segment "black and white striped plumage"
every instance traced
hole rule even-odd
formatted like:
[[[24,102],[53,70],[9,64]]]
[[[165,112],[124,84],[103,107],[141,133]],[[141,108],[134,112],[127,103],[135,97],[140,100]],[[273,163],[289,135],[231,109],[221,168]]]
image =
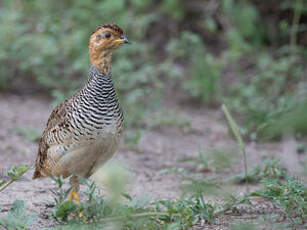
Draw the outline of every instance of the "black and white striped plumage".
[[[89,74],[89,78],[84,87],[79,90],[76,94],[56,107],[48,120],[47,125],[40,142],[39,151],[36,162],[36,170],[34,174],[34,178],[49,176],[50,175],[66,177],[73,174],[88,177],[91,175],[113,155],[116,149],[123,126],[123,113],[121,108],[113,85],[111,72],[106,76],[100,73],[96,66],[91,66]]]
[[[72,112],[69,116],[72,128],[77,131],[76,142],[81,136],[85,136],[90,139],[105,135],[105,133],[112,133],[115,135],[119,135],[122,129],[123,123],[123,113],[117,98],[112,80],[112,75],[110,72],[108,77],[100,74],[96,67],[92,66],[90,70],[89,78],[87,83],[73,99],[71,104]]]

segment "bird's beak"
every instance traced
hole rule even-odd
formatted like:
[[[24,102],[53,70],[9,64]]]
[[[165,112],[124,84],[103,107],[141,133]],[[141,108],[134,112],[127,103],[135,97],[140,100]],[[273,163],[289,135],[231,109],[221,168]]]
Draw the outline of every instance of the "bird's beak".
[[[131,43],[125,36],[121,35],[120,37],[121,38],[114,41],[118,43],[120,44],[122,44],[126,43],[127,44],[131,44]]]

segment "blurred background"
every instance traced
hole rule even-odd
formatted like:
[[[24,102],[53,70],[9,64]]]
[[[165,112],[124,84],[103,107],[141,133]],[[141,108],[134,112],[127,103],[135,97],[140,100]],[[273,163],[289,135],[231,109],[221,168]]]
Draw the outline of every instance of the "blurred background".
[[[307,0],[61,0],[0,0],[0,187],[7,178],[7,172],[13,166],[34,163],[39,140],[48,118],[54,106],[73,94],[87,79],[90,66],[88,48],[89,36],[96,27],[105,23],[118,23],[132,44],[124,46],[114,53],[112,63],[113,81],[125,113],[125,126],[124,137],[113,160],[119,162],[120,167],[97,174],[102,184],[114,172],[120,184],[128,181],[128,193],[133,197],[146,194],[155,199],[173,201],[183,191],[192,191],[211,196],[215,199],[225,198],[225,211],[233,209],[238,222],[254,220],[256,215],[265,220],[263,229],[287,229],[280,226],[269,228],[267,223],[273,215],[285,221],[284,215],[263,206],[259,210],[253,202],[254,213],[247,211],[249,219],[238,215],[237,205],[242,203],[236,197],[250,187],[241,185],[247,180],[253,191],[265,185],[273,195],[267,196],[286,209],[293,223],[294,218],[299,217],[305,223],[306,192],[300,184],[288,179],[285,185],[285,171],[307,182]],[[31,212],[39,214],[31,229],[42,229],[55,223],[53,218],[48,218],[53,191],[56,185],[49,180],[32,180],[33,168],[0,195],[1,216],[16,198],[25,201]],[[221,204],[211,206],[201,200],[192,208],[191,203],[176,203],[168,210],[181,210],[190,222],[195,224],[200,216],[214,216],[209,210],[218,211]],[[244,162],[237,142],[231,133],[221,107],[222,103],[226,105],[239,127],[246,146],[247,167]],[[227,230],[231,222],[228,214],[221,222]],[[162,221],[158,221],[150,216],[150,220],[162,227]],[[182,208],[187,204],[194,216]],[[235,205],[229,206],[229,197]],[[139,208],[133,198],[134,207]],[[12,219],[15,224],[15,213]],[[116,187],[116,195],[120,189]]]
[[[144,127],[144,119],[159,111],[166,118],[169,112],[163,105],[174,104],[180,107],[185,105],[218,109],[222,103],[226,103],[241,125],[242,134],[249,140],[270,139],[279,139],[283,130],[290,130],[300,136],[307,132],[307,68],[306,64],[307,48],[307,2],[303,0],[192,0],[115,0],[73,0],[58,1],[44,0],[0,0],[0,92],[21,95],[46,95],[52,99],[55,104],[63,100],[81,86],[86,79],[90,64],[87,49],[89,36],[96,26],[108,22],[113,22],[120,25],[133,45],[124,47],[115,53],[113,60],[113,74],[116,87],[125,109],[127,126]]]

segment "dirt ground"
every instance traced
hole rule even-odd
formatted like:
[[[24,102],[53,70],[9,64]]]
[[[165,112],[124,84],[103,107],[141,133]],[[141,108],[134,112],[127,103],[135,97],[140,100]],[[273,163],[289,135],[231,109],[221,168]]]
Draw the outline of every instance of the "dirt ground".
[[[143,132],[141,139],[135,151],[130,150],[122,143],[113,160],[127,168],[131,175],[128,191],[132,195],[148,194],[154,199],[175,198],[180,196],[180,178],[173,174],[162,174],[161,170],[174,167],[186,167],[190,164],[178,161],[186,157],[196,157],[200,150],[219,148],[236,149],[236,143],[230,136],[224,121],[223,115],[220,110],[210,110],[206,108],[195,108],[184,106],[180,107],[173,105],[172,107],[178,111],[178,116],[189,121],[190,125],[189,130],[174,126],[160,127]],[[27,140],[18,130],[27,129],[42,131],[52,108],[51,102],[47,99],[39,96],[32,97],[1,94],[0,102],[0,179],[4,178],[4,172],[12,166],[34,163],[38,144]],[[3,208],[1,215],[5,214],[14,200],[19,199],[25,201],[29,212],[38,216],[31,226],[34,230],[56,225],[52,218],[45,217],[52,211],[47,205],[53,202],[53,197],[50,190],[56,187],[50,179],[32,180],[33,169],[30,171],[0,194],[0,204]],[[295,141],[290,137],[281,142],[260,144],[256,143],[247,143],[247,156],[250,169],[265,156],[278,157],[282,159],[282,164],[293,173],[297,173],[303,169],[299,164],[300,159],[305,154],[297,155]],[[228,229],[232,223],[252,221],[263,215],[267,215],[281,211],[274,207],[268,208],[264,206],[260,212],[256,207],[259,203],[266,205],[266,201],[255,200],[256,204],[255,209],[240,215],[225,215],[221,217],[212,225],[203,224],[195,227],[195,229]],[[217,175],[223,177],[223,176],[242,172],[243,165],[239,154],[230,170]],[[233,189],[239,192],[245,190],[245,186],[238,186]],[[216,172],[205,172],[204,177],[211,176]],[[264,224],[260,229],[272,229]]]

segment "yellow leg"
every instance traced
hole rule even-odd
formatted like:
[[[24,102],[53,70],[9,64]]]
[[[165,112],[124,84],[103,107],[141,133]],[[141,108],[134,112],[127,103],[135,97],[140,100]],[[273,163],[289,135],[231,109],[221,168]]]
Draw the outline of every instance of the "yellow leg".
[[[70,183],[73,187],[68,197],[68,200],[70,200],[74,202],[75,204],[79,204],[79,196],[78,192],[79,188],[79,184],[78,177],[76,176],[72,176],[70,179]],[[83,215],[81,211],[78,215],[80,219]],[[75,214],[71,215],[74,216],[75,216]]]
[[[79,204],[79,195],[77,191],[72,190],[69,195],[68,198],[68,200],[70,200],[74,202],[75,204]],[[79,216],[79,218],[83,217],[83,215],[81,211],[78,216]],[[75,214],[71,215],[74,216],[74,215]]]
[[[72,190],[69,195],[68,198],[68,200],[74,201],[76,204],[79,204],[79,196],[77,191]]]

